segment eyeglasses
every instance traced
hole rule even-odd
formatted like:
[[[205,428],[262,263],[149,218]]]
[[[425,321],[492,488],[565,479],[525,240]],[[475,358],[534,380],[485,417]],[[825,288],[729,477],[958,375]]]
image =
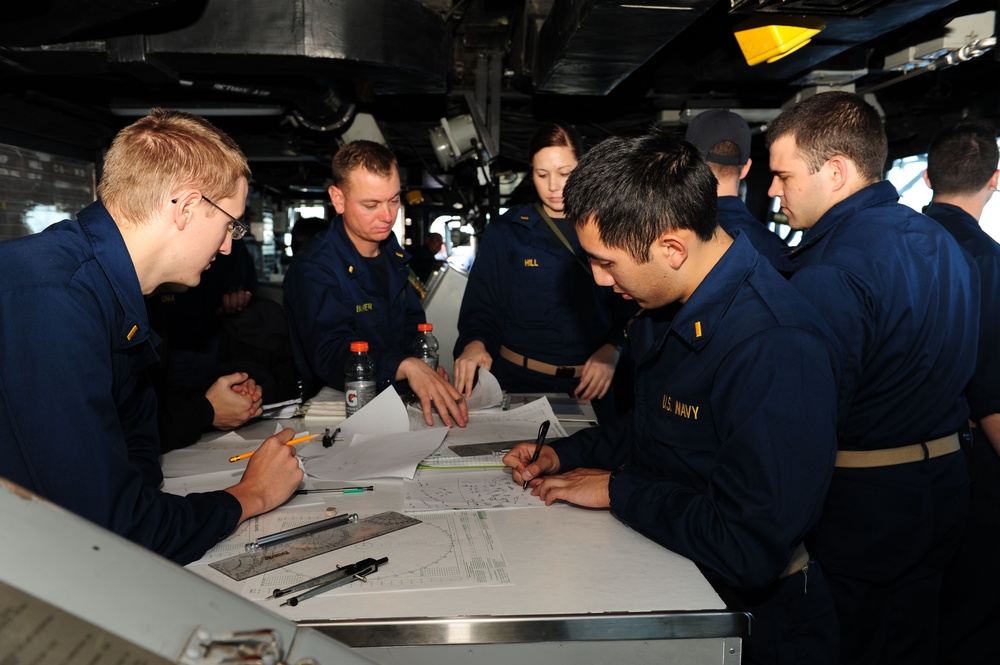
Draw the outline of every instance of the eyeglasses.
[[[230,233],[234,240],[238,240],[244,237],[251,229],[246,224],[233,216],[225,210],[202,194],[202,199],[207,203],[219,210],[231,220],[227,227],[227,232]],[[171,203],[176,204],[179,199],[171,199]]]
[[[250,230],[248,226],[239,219],[236,218],[202,194],[202,199],[207,203],[214,207],[230,218],[231,222],[227,227],[227,231],[231,234],[234,240],[238,240],[245,236]]]

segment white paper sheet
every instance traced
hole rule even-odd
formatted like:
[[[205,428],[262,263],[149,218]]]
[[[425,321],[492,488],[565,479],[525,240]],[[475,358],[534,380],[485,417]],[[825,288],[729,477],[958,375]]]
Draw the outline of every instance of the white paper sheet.
[[[373,400],[356,413],[349,417],[339,426],[345,442],[350,445],[352,438],[355,434],[362,433],[370,435],[406,432],[410,429],[406,407],[394,389],[390,387],[384,390]]]
[[[241,465],[234,464],[234,469],[179,477],[165,477],[160,489],[165,492],[182,496],[192,493],[209,492],[227,488],[239,482],[246,466],[245,462]]]
[[[479,411],[471,413],[468,425],[464,428],[451,427],[445,441],[445,446],[500,441],[508,441],[513,444],[523,441],[533,442],[537,436],[539,425],[545,420],[551,421],[547,439],[563,438],[568,434],[554,414],[546,398],[543,397],[536,401],[508,411]],[[454,454],[447,450],[440,450],[441,454],[446,455]]]
[[[280,599],[264,600],[277,588],[291,586],[305,580],[331,571],[338,565],[349,564],[364,558],[388,557],[388,562],[365,580],[336,588],[322,595],[336,596],[389,591],[507,586],[511,583],[504,554],[488,514],[480,512],[424,513],[418,516],[422,523],[360,543],[247,579],[241,591],[243,596],[264,602],[273,609],[280,605]],[[234,553],[241,554],[242,542],[248,542],[248,537],[243,535],[238,548],[230,548]],[[197,564],[208,563],[205,558]]]
[[[420,473],[412,480],[404,480],[404,508],[405,512],[436,511],[454,509],[530,508],[546,507],[544,502],[514,482],[509,471],[501,470],[475,471],[462,470],[461,472],[435,473]]]
[[[478,379],[476,384],[467,400],[467,406],[470,412],[493,407],[498,406],[502,403],[503,397],[503,391],[498,381],[492,373],[482,367],[478,371]]]
[[[237,471],[241,474],[248,464],[249,458],[234,462],[229,462],[229,457],[256,450],[262,443],[264,438],[248,439],[235,432],[230,432],[209,442],[199,443],[197,447],[176,449],[160,457],[161,468],[165,478],[182,478],[186,476],[207,474],[217,472],[228,472]],[[275,424],[273,435],[285,429],[279,424]],[[304,436],[310,432],[300,432],[295,436]]]
[[[385,434],[355,434],[348,445],[336,444],[324,454],[308,455],[309,451],[303,451],[306,473],[311,477],[326,480],[348,481],[387,477],[412,478],[420,461],[438,448],[448,432],[448,428],[429,428],[423,430]]]
[[[246,545],[264,536],[312,523],[333,516],[323,507],[310,506],[302,510],[297,510],[298,506],[285,505],[267,513],[250,518],[241,524],[233,533],[210,549],[202,558],[190,565],[208,564],[246,553]]]

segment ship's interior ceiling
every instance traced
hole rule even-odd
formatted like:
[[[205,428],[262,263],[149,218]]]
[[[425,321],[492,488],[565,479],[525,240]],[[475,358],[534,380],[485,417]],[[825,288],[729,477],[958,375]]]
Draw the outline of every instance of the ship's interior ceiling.
[[[995,47],[997,0],[35,0],[8,4],[0,16],[0,141],[94,159],[115,132],[155,105],[201,112],[232,135],[248,154],[258,191],[280,198],[325,198],[330,160],[340,141],[381,135],[399,156],[408,189],[426,187],[428,196],[477,196],[476,190],[525,168],[528,137],[544,120],[561,119],[576,123],[590,145],[611,134],[640,131],[651,125],[679,126],[700,109],[723,107],[740,111],[758,129],[798,96],[832,85],[870,95],[884,114],[893,156],[920,153],[938,128],[963,118],[1000,120],[1000,65]],[[733,30],[769,24],[821,29],[801,48],[774,62],[749,65]],[[429,134],[446,120],[457,144],[463,116],[470,118],[474,150],[459,162],[443,168]],[[783,33],[775,39],[779,50],[791,48]]]

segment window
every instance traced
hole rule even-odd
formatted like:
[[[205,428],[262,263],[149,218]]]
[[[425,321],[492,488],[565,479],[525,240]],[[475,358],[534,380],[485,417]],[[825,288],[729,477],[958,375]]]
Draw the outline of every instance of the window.
[[[0,195],[2,202],[0,209],[0,240],[19,237],[38,232],[55,222],[74,217],[78,211],[92,203],[96,199],[95,168],[93,163],[25,149],[0,143]]]

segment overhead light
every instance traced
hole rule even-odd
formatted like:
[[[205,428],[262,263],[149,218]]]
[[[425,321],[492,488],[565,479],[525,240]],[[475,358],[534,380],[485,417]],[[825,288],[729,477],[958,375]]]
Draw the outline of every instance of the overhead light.
[[[776,18],[762,17],[754,17],[734,27],[734,33],[741,50],[748,65],[753,66],[764,62],[772,63],[786,56],[808,44],[812,37],[825,28],[825,23],[822,19],[812,18],[783,17],[780,24],[773,24]]]
[[[483,146],[483,142],[477,130],[471,114],[466,114],[451,119],[441,118],[439,127],[435,127],[430,130],[430,138],[436,157],[443,170],[448,170],[460,162],[477,156],[478,150]]]

